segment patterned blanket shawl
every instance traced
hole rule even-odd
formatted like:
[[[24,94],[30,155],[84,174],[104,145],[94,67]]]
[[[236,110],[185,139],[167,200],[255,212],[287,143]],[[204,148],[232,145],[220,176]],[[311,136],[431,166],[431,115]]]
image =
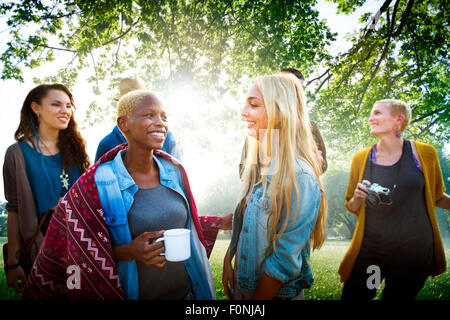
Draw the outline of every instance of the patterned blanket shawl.
[[[119,151],[128,146],[124,144],[109,151],[82,175],[63,198],[54,213],[45,237],[29,276],[22,299],[124,299],[124,293],[120,285],[111,243],[94,179],[96,168],[102,163],[112,160]],[[199,219],[196,206],[189,186],[189,182],[185,171],[178,161],[162,151],[155,151],[156,155],[171,160],[180,167],[184,180],[185,190],[195,227],[200,240],[205,247],[209,257],[216,238],[220,221],[217,217],[203,217]],[[206,231],[204,236],[202,224]]]

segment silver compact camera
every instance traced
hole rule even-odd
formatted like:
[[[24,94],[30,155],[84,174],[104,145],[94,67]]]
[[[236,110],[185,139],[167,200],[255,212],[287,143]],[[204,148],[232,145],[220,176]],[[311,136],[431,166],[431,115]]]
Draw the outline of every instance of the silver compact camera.
[[[387,205],[392,205],[391,191],[390,189],[382,186],[376,183],[371,183],[373,184],[369,185],[363,183],[363,184],[368,190],[366,201],[370,206],[376,206],[382,204]]]

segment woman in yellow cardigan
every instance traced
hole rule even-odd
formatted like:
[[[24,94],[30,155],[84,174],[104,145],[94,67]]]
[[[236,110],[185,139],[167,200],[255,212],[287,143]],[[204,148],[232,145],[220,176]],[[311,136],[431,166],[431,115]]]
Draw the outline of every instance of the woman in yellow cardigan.
[[[373,299],[381,281],[386,280],[381,299],[414,299],[423,286],[427,277],[439,275],[446,270],[446,260],[435,212],[435,206],[450,210],[450,198],[446,193],[436,151],[431,145],[403,139],[400,135],[408,125],[411,115],[410,107],[402,101],[386,99],[378,101],[374,104],[369,118],[370,134],[378,138],[377,144],[358,152],[353,158],[348,186],[345,197],[345,207],[357,216],[357,224],[351,244],[339,267],[341,282],[345,282],[341,299]]]

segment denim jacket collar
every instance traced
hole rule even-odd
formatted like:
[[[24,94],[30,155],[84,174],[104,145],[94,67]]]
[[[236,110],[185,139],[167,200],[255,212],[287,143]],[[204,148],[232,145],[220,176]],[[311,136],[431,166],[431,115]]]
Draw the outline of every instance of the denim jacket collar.
[[[121,150],[115,157],[111,165],[115,173],[116,171],[116,176],[118,181],[119,187],[121,191],[132,187],[136,185],[133,179],[130,175],[124,164],[123,160],[123,156],[127,150]],[[158,167],[159,171],[160,180],[173,181],[174,179],[173,175],[175,172],[169,168],[166,168],[162,163],[160,159],[155,155],[153,157]]]

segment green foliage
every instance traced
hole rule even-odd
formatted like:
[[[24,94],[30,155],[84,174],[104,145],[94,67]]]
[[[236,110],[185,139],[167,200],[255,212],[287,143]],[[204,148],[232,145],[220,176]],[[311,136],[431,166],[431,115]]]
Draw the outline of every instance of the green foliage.
[[[332,2],[330,1],[336,2],[338,6],[337,7],[339,13],[343,13],[348,14],[352,13],[359,7],[363,5],[366,1],[367,0],[334,0],[336,1],[330,0],[326,0],[330,2]]]
[[[88,81],[92,82],[97,95],[106,89],[117,90],[120,79],[126,76],[141,76],[150,87],[158,91],[169,88],[176,82],[196,83],[206,90],[205,94],[216,99],[226,92],[236,97],[248,86],[248,81],[258,75],[275,72],[284,67],[298,67],[307,75],[325,66],[325,71],[310,81],[308,88],[310,101],[314,104],[311,117],[317,121],[329,145],[339,146],[341,158],[373,142],[368,132],[367,118],[374,101],[383,98],[392,97],[407,101],[412,107],[413,117],[407,133],[409,137],[426,142],[448,141],[450,136],[448,104],[449,96],[448,70],[449,16],[445,0],[413,1],[390,0],[381,2],[379,11],[365,13],[359,18],[366,26],[349,37],[353,45],[348,51],[332,56],[325,49],[335,38],[314,7],[316,0],[294,1],[276,0],[231,1],[227,0],[185,1],[160,1],[126,0],[96,1],[79,0],[46,2],[23,0],[0,4],[0,14],[6,16],[11,38],[0,58],[3,65],[1,78],[22,80],[23,68],[35,68],[45,62],[53,61],[56,52],[67,53],[67,64],[55,74],[44,75],[35,82],[57,81],[73,87],[81,71],[90,67],[92,71]],[[337,4],[337,13],[350,14],[364,4],[366,0],[330,0]],[[100,112],[88,120],[97,121],[110,114]],[[92,113],[99,109],[92,103]]]
[[[0,218],[0,237],[6,237],[7,235],[7,215],[1,215]]]
[[[339,275],[337,272],[340,263],[350,245],[350,241],[333,241],[327,240],[321,250],[313,251],[311,255],[311,267],[314,278],[314,285],[309,289],[304,290],[305,294],[305,300],[339,300],[341,295],[343,285],[340,281]],[[417,300],[450,300],[450,290],[449,286],[450,280],[450,272],[448,271],[434,278],[428,277],[424,286],[417,296]],[[229,240],[217,240],[210,258],[210,261],[214,279],[217,299],[220,300],[227,299],[221,282],[222,274],[223,259],[229,244]],[[450,261],[450,243],[444,241],[447,264],[448,265]],[[380,300],[382,291],[384,287],[384,280],[381,287],[378,291],[375,300]]]
[[[437,151],[440,165],[446,191],[447,195],[450,190],[450,156],[445,155],[441,149],[437,148],[436,147]],[[441,234],[441,236],[446,238],[450,238],[450,218],[449,211],[444,209],[436,208],[436,214]]]
[[[0,200],[0,237],[6,237],[7,235],[7,217],[6,202],[1,202]]]
[[[345,199],[345,190],[346,192],[349,176],[348,171],[336,171],[338,172],[328,173],[323,179],[324,186],[327,199],[327,226],[328,230],[327,235],[333,237],[351,239],[356,225],[356,216],[353,214],[347,211],[344,205]]]
[[[374,142],[369,133],[367,120],[373,103],[377,100],[387,98],[401,99],[409,103],[412,110],[412,120],[407,133],[410,138],[432,143],[446,141],[450,138],[449,116],[449,92],[448,71],[450,66],[448,56],[449,30],[448,26],[449,14],[444,1],[384,1],[380,9],[380,15],[376,25],[368,26],[375,13],[363,15],[362,20],[367,24],[366,28],[352,35],[350,39],[354,46],[346,52],[338,55],[326,67],[325,71],[311,83],[313,92],[309,97],[314,101],[313,118],[318,120],[320,127],[326,132],[325,139],[331,143],[338,143],[343,157],[348,152],[352,152]],[[347,13],[366,1],[333,0],[339,5],[340,11]]]
[[[305,300],[339,300],[341,294],[342,288],[337,271],[340,263],[350,243],[347,241],[326,241],[324,246],[320,250],[312,252],[311,259],[311,266],[314,277],[314,283],[313,288],[305,290]],[[417,300],[450,300],[450,289],[448,285],[450,282],[450,274],[448,271],[434,278],[428,277],[423,289],[418,293]],[[229,244],[229,240],[217,240],[209,260],[211,265],[216,293],[217,300],[226,300],[227,298],[223,290],[222,281],[223,259]],[[6,280],[3,270],[3,259],[0,251],[0,300],[15,300],[19,299],[19,295],[12,289],[7,287]],[[448,242],[444,242],[446,250],[447,264],[449,265],[450,250]],[[6,238],[0,238],[0,247],[6,242]],[[380,289],[375,299],[379,300],[382,294]],[[382,287],[384,286],[384,281]]]
[[[1,78],[22,80],[21,61],[34,61],[27,66],[34,67],[57,51],[68,51],[75,58],[51,80],[64,79],[64,74],[77,70],[72,76],[76,76],[81,69],[92,63],[95,70],[95,80],[107,78],[115,83],[128,70],[136,70],[146,81],[154,86],[179,79],[195,79],[205,86],[213,84],[235,88],[242,76],[253,77],[257,74],[274,72],[290,64],[301,65],[304,71],[311,71],[314,65],[328,57],[323,49],[334,38],[323,21],[319,21],[318,13],[313,7],[315,0],[299,1],[271,0],[243,1],[139,1],[95,1],[75,0],[71,1],[59,1],[53,7],[44,5],[40,2],[22,1],[15,3],[5,3],[0,6],[1,13],[8,14],[8,22],[14,41],[8,43],[1,60],[4,65]],[[32,29],[42,25],[30,38],[26,38],[18,31],[26,27]],[[227,83],[219,84],[219,78],[224,75],[228,76]]]
[[[5,300],[18,300],[20,296],[20,295],[7,285],[6,277],[4,272],[3,257],[3,253],[2,249],[5,242],[6,243],[8,238],[0,236],[0,301]]]

